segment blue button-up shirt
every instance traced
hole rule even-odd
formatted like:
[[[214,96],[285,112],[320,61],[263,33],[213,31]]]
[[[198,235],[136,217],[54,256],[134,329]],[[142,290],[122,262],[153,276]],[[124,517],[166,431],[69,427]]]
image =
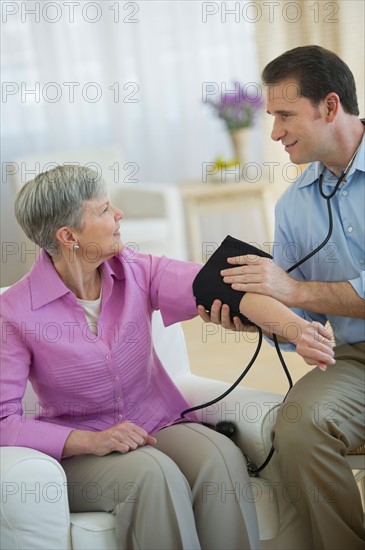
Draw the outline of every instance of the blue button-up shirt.
[[[331,200],[333,216],[333,231],[329,241],[319,252],[290,274],[297,280],[331,282],[348,281],[361,298],[365,299],[365,230],[364,226],[365,214],[365,136],[361,144],[345,182],[341,186]],[[328,233],[329,223],[327,201],[321,197],[319,190],[319,175],[323,171],[323,190],[326,195],[330,194],[336,184],[338,179],[318,161],[310,164],[300,177],[287,189],[279,200],[276,207],[276,218],[275,241],[273,249],[274,261],[285,270],[316,248],[325,238]],[[329,320],[334,331],[337,343],[345,342],[353,343],[365,340],[365,319],[318,314],[313,312],[295,309],[298,314],[311,321],[315,320],[324,324]]]

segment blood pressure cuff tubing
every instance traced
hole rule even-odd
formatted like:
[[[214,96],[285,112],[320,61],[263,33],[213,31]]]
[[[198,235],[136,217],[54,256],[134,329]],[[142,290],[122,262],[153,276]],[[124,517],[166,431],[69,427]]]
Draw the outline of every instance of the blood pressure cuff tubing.
[[[218,299],[224,304],[229,305],[231,318],[237,316],[246,324],[252,324],[247,318],[240,313],[239,306],[242,296],[246,293],[232,289],[230,284],[225,283],[220,273],[221,269],[232,268],[233,266],[227,262],[227,258],[249,254],[264,257],[272,258],[271,255],[247,243],[234,238],[228,235],[199,272],[193,282],[193,291],[197,305],[203,305],[209,313],[214,299]]]

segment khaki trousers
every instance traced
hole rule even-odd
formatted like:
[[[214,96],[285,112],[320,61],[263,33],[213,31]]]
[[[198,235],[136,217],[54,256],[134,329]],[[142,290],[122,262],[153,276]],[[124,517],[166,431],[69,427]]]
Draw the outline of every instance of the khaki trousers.
[[[365,409],[364,404],[365,376],[365,342],[359,344],[338,346],[336,350],[336,365],[328,367],[325,373],[316,367],[295,384],[279,411],[273,437],[274,446],[277,452],[275,460],[279,464],[281,489],[294,507],[306,532],[306,542],[302,541],[304,548],[313,549],[342,550],[347,549],[356,550],[365,548],[365,534],[363,524],[363,513],[359,491],[352,472],[345,458],[348,451],[362,445],[365,440]]]
[[[226,437],[204,426],[190,423],[184,423],[168,427],[156,433],[157,446],[145,446],[125,454],[113,453],[104,457],[89,455],[76,456],[62,461],[68,482],[70,508],[72,512],[106,511],[116,515],[116,533],[120,549],[166,550],[179,549],[257,549],[259,545],[258,527],[254,501],[244,459],[240,450]]]

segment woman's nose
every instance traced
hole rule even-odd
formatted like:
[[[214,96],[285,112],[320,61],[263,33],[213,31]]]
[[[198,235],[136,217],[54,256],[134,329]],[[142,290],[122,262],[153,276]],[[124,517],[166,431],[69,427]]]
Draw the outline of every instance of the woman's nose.
[[[120,209],[114,206],[114,210],[115,212],[114,216],[116,220],[119,220],[124,218],[124,212]]]

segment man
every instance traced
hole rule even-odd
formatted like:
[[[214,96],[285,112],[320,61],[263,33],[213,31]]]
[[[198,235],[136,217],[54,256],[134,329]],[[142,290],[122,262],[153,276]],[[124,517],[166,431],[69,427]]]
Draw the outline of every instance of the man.
[[[312,163],[286,191],[276,205],[276,228],[273,252],[274,260],[244,256],[231,259],[232,269],[221,271],[224,281],[238,291],[251,292],[272,296],[307,319],[331,324],[336,342],[335,354],[336,362],[323,373],[316,367],[295,384],[286,401],[296,403],[301,413],[298,422],[287,421],[284,404],[279,412],[273,436],[282,483],[294,483],[300,496],[293,503],[305,529],[308,548],[338,550],[364,548],[363,513],[358,489],[345,457],[348,452],[364,443],[365,329],[365,273],[364,269],[365,251],[364,209],[365,203],[365,154],[364,121],[360,121],[354,78],[346,64],[333,53],[318,46],[304,46],[288,51],[267,65],[263,72],[263,81],[267,88],[267,111],[273,118],[272,140],[281,142],[294,164]],[[202,319],[220,323],[227,328],[245,329],[236,317],[232,323],[229,318],[229,308],[215,301],[209,317],[200,307]],[[317,248],[329,232],[329,199],[333,218],[333,230],[323,248],[289,274],[285,272],[298,260]],[[338,183],[338,190],[329,198]]]

